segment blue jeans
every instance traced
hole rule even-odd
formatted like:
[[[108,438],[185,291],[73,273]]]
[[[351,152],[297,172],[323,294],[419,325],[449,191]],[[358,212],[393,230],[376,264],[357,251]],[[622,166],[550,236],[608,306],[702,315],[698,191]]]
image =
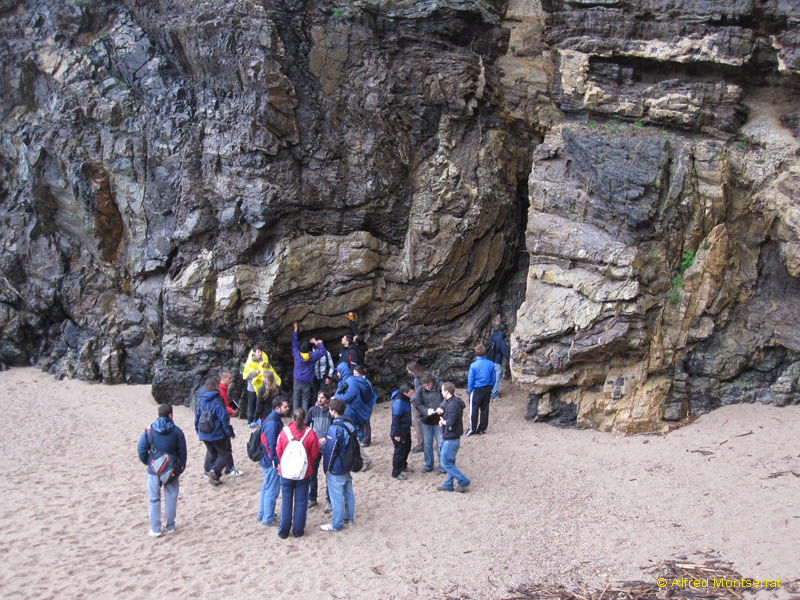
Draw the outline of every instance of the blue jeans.
[[[149,504],[149,520],[151,530],[155,532],[161,532],[161,508],[160,495],[162,483],[158,477],[149,473],[147,475],[147,489]],[[163,485],[164,489],[165,505],[166,529],[171,530],[175,529],[175,521],[179,488],[179,477],[175,477]]]
[[[276,501],[280,491],[280,477],[276,468],[271,466],[266,468],[262,466],[263,476],[263,482],[260,495],[260,501],[258,514],[257,518],[265,525],[271,524],[276,519],[275,510]]]
[[[288,479],[281,477],[281,491],[282,499],[280,521],[278,536],[284,538],[288,537],[291,526],[294,537],[299,537],[303,535],[306,522],[308,501],[309,479],[297,480]]]
[[[340,531],[345,523],[354,523],[354,517],[355,501],[352,483],[352,477],[350,473],[339,475],[335,475],[329,473],[326,478],[332,509],[332,517],[331,524],[335,530]]]
[[[423,423],[422,425],[423,435],[423,448],[425,469],[433,469],[434,463],[433,441],[436,440],[437,447],[437,451],[441,452],[442,445],[441,430],[438,425],[427,425]]]
[[[443,440],[440,456],[440,465],[444,468],[448,475],[448,477],[443,484],[444,488],[452,490],[454,485],[452,481],[456,480],[460,486],[464,487],[470,484],[470,480],[455,466],[456,456],[460,446],[460,437],[459,439],[447,440]]]
[[[503,371],[502,363],[494,363],[495,375],[495,382],[492,388],[491,394],[491,398],[494,399],[498,398],[499,387]]]

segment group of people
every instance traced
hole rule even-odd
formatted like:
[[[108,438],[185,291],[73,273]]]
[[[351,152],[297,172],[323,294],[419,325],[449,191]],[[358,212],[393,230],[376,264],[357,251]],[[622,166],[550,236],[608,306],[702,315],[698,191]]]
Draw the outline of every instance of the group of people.
[[[371,432],[370,419],[377,397],[363,365],[367,347],[357,334],[353,314],[347,314],[354,334],[344,336],[337,366],[332,370],[333,359],[321,340],[313,337],[300,343],[298,323],[293,323],[292,354],[294,359],[292,405],[279,392],[280,379],[262,349],[253,347],[241,373],[247,384],[247,420],[263,452],[259,461],[263,476],[256,516],[263,526],[276,527],[279,538],[304,535],[308,509],[318,505],[320,464],[326,479],[325,513],[332,513],[330,522],[320,526],[322,531],[335,532],[354,522],[355,504],[352,476],[354,443],[363,462],[362,470],[368,470],[371,461],[361,449],[370,445]],[[391,476],[398,480],[407,480],[409,453],[415,450],[424,454],[424,472],[432,472],[438,455],[438,471],[447,476],[437,491],[465,493],[471,482],[455,465],[461,437],[486,433],[490,398],[497,398],[503,359],[510,355],[502,326],[487,343],[474,346],[475,356],[468,370],[469,429],[464,433],[462,416],[467,404],[455,394],[455,384],[441,381],[414,361],[406,365],[410,380],[392,393],[390,438],[394,447]],[[165,499],[166,533],[174,531],[179,478],[186,466],[186,444],[183,432],[173,423],[171,405],[159,405],[159,418],[142,434],[138,446],[139,459],[148,466],[147,485],[151,536],[161,536],[160,493],[163,486]],[[226,393],[232,379],[231,371],[223,370],[218,375],[208,377],[199,395],[195,413],[195,430],[206,447],[205,472],[211,485],[220,486],[223,474],[243,475],[234,465],[230,442],[235,436],[229,417],[236,411]],[[411,427],[415,429],[417,447],[412,450]],[[282,499],[279,519],[275,511],[279,494]],[[165,477],[162,465],[174,465]],[[291,420],[284,426],[283,419],[291,414]],[[339,376],[333,394],[334,376]]]

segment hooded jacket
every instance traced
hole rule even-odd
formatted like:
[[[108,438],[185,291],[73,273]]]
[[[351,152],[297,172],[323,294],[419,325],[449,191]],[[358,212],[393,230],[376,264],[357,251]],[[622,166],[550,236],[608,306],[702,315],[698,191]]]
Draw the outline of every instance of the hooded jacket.
[[[390,437],[400,437],[405,434],[410,434],[411,420],[411,408],[409,398],[399,390],[395,390],[392,394],[391,398],[392,402],[391,409],[392,417],[390,433]]]
[[[252,391],[258,393],[259,389],[263,384],[263,369],[270,370],[273,374],[275,383],[279,388],[281,384],[281,379],[269,361],[268,355],[262,351],[262,361],[255,361],[253,358],[253,351],[251,350],[248,355],[248,357],[242,372],[242,376],[244,380],[248,381],[248,391],[252,385]]]
[[[335,475],[343,475],[349,473],[343,466],[343,461],[350,433],[347,427],[355,427],[350,419],[345,416],[339,416],[334,419],[328,430],[326,437],[326,443],[323,450],[323,472]],[[351,435],[357,435],[355,429]]]
[[[299,343],[298,332],[293,332],[292,339],[292,352],[294,359],[293,377],[296,382],[311,383],[314,377],[314,367],[317,360],[327,353],[322,343],[317,344],[314,351],[305,356],[299,351]]]
[[[195,414],[195,429],[200,440],[211,442],[220,440],[226,437],[233,437],[234,433],[230,423],[229,417],[222,398],[217,390],[208,391],[203,390],[197,393],[199,400]],[[202,413],[209,409],[214,417],[215,422],[213,431],[209,433],[204,433],[199,431],[199,420]]]
[[[315,432],[306,425],[302,431],[298,430],[296,424],[293,420],[288,426],[293,438],[297,440],[301,439],[308,429],[308,433],[302,443],[306,452],[307,462],[307,470],[303,479],[310,477],[313,468],[312,462],[319,456],[319,445],[318,438]],[[285,427],[279,434],[276,447],[278,458],[282,458],[284,452],[290,441],[286,434]],[[278,471],[281,473],[280,465]]]
[[[465,402],[458,397],[453,396],[445,400],[444,414],[441,418],[445,421],[445,425],[441,426],[442,436],[442,440],[452,440],[460,438],[463,433],[463,422],[462,418]]]
[[[503,331],[496,331],[489,339],[495,343],[495,349],[494,356],[487,356],[487,358],[497,364],[502,364],[503,357],[510,361],[510,353],[505,334]]]
[[[334,396],[342,400],[345,404],[345,409],[344,416],[348,417],[356,426],[360,426],[370,419],[374,404],[378,401],[371,383],[363,376],[350,375],[342,382],[340,382],[340,388],[345,387],[341,384],[346,384],[346,389],[340,393],[338,390]]]
[[[158,450],[176,457],[178,461],[177,467],[178,471],[175,477],[180,475],[185,469],[187,457],[187,451],[185,437],[181,429],[177,427],[171,419],[164,417],[159,417],[150,427],[152,435],[153,444]],[[149,466],[149,444],[146,429],[140,437],[137,447],[138,458],[142,463],[148,465],[148,474],[155,474]]]
[[[440,408],[443,408],[445,403],[441,393],[441,386],[436,378],[430,391],[425,388],[421,381],[415,378],[415,382],[418,382],[415,388],[415,394],[413,398],[412,403],[418,413],[419,417],[423,418],[428,415],[428,409],[432,409],[435,411]]]
[[[279,459],[277,453],[277,439],[283,426],[283,422],[281,416],[273,409],[266,418],[261,427],[259,436],[261,444],[265,451],[260,462],[261,466],[266,468],[273,467],[277,468],[279,464]]]

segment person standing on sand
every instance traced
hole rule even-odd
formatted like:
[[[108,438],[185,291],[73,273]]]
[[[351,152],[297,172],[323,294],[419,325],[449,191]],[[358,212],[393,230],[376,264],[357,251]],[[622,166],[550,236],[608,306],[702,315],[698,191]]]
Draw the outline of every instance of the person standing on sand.
[[[366,377],[360,365],[352,365],[352,375],[346,378],[340,385],[334,397],[342,400],[345,405],[344,413],[356,427],[359,440],[363,439],[364,427],[369,422],[377,397],[371,383]],[[362,452],[362,457],[364,464],[362,470],[366,472],[371,462],[368,456]]]
[[[224,404],[229,417],[233,414],[234,410],[230,405],[228,397],[228,388],[232,382],[233,374],[229,371],[225,369],[220,371],[219,392]],[[245,473],[235,467],[232,452],[230,453],[228,464],[225,466],[224,473],[235,476],[241,476]],[[207,451],[204,463],[204,475],[209,476],[212,470],[211,453]]]
[[[464,493],[471,482],[456,466],[456,458],[460,445],[460,438],[463,432],[463,411],[466,404],[459,398],[454,395],[456,386],[451,382],[442,383],[441,393],[445,400],[444,409],[438,409],[437,412],[440,416],[440,425],[442,429],[442,446],[440,454],[440,463],[448,475],[443,484],[437,487],[438,491],[454,492]],[[458,482],[457,486],[453,486],[454,480]]]
[[[486,351],[485,346],[480,343],[474,347],[476,357],[469,367],[468,374],[468,393],[470,400],[470,427],[466,435],[468,437],[475,434],[484,434],[488,425],[489,408],[491,392],[495,382],[495,364],[485,357]]]
[[[257,518],[263,525],[269,527],[278,526],[278,521],[275,514],[275,506],[280,490],[280,476],[278,472],[279,459],[277,453],[277,439],[283,427],[282,417],[289,413],[288,401],[280,397],[276,397],[273,401],[273,409],[261,425],[259,437],[261,445],[264,450],[260,463],[263,474],[263,482],[259,497],[259,506]]]
[[[429,371],[422,374],[420,385],[415,389],[415,393],[412,403],[418,414],[418,418],[422,421],[424,464],[423,473],[432,472],[434,465],[434,459],[433,442],[436,441],[437,453],[441,452],[442,439],[440,429],[434,418],[434,424],[425,423],[425,419],[444,406],[444,400],[434,377]],[[438,471],[444,473],[441,463]]]
[[[290,454],[287,450],[291,441],[299,441],[302,446],[301,457],[304,450],[306,468],[304,473],[298,473],[301,479],[288,478],[283,462],[278,468],[281,475],[281,493],[282,501],[278,538],[287,539],[291,527],[293,537],[302,537],[306,524],[308,504],[308,492],[313,463],[319,455],[319,446],[318,439],[313,429],[305,424],[305,411],[301,408],[297,408],[293,414],[294,420],[284,427],[279,435],[276,447],[278,456],[281,460]],[[289,463],[293,462],[287,459]]]
[[[506,337],[506,328],[504,324],[500,322],[496,332],[489,338],[489,343],[493,348],[493,352],[490,353],[487,347],[487,359],[493,361],[495,369],[495,382],[492,388],[491,399],[497,399],[500,397],[499,388],[503,373],[503,362],[504,358],[510,362],[510,353]]]
[[[241,375],[247,382],[247,393],[248,397],[247,410],[247,425],[252,428],[258,427],[261,423],[261,419],[259,413],[262,408],[258,405],[259,391],[264,381],[264,374],[270,371],[278,388],[281,384],[281,379],[270,363],[267,355],[259,347],[254,347],[249,354]]]
[[[175,522],[179,489],[179,476],[185,469],[187,457],[187,451],[185,437],[181,429],[174,424],[172,406],[168,404],[161,404],[158,408],[158,419],[143,433],[138,442],[137,451],[140,461],[148,466],[147,473],[147,488],[149,508],[149,536],[158,537],[162,534],[161,521],[161,505],[160,498],[162,484],[164,489],[165,507],[166,532],[171,533],[175,531],[176,526]],[[164,484],[153,471],[149,464],[148,458],[150,454],[151,444],[155,450],[171,455],[176,458],[176,473]]]
[[[319,390],[317,397],[317,402],[309,411],[306,417],[306,425],[312,426],[316,434],[319,441],[320,448],[324,449],[327,432],[332,420],[329,408],[331,396],[327,391]],[[318,470],[323,456],[319,454],[312,464],[312,472],[309,487],[309,498],[308,507],[310,508],[317,505],[318,489]],[[325,512],[328,513],[332,510],[328,493],[326,488],[326,505]]]
[[[357,433],[357,429],[350,419],[344,415],[345,405],[341,399],[334,397],[330,402],[330,412],[333,420],[328,430],[324,447],[323,468],[326,475],[328,489],[333,511],[331,522],[321,525],[320,529],[327,532],[340,531],[345,524],[354,525],[355,500],[352,482],[352,475],[344,466],[345,454],[349,438]]]
[[[392,416],[390,434],[394,449],[392,464],[392,477],[399,480],[405,480],[408,478],[402,473],[410,471],[407,460],[411,446],[411,416],[413,410],[410,405],[410,399],[414,394],[409,385],[405,383],[391,395],[392,402],[391,411]]]
[[[294,411],[298,408],[308,411],[312,403],[312,388],[314,376],[315,362],[327,353],[322,341],[313,337],[307,342],[299,343],[299,326],[296,320],[293,324],[292,347],[292,353],[294,361],[292,405]],[[315,349],[312,351],[312,344]]]
[[[423,433],[422,424],[417,410],[412,410],[412,425],[414,429],[416,438],[416,442],[410,453],[414,454],[423,452]],[[423,374],[423,369],[417,362],[413,361],[406,364],[407,372],[411,379],[411,388],[415,390],[422,385],[420,379]],[[413,404],[413,395],[412,397],[412,406]]]
[[[217,486],[222,483],[221,476],[224,469],[232,464],[231,449],[231,440],[236,436],[230,424],[228,414],[218,390],[219,380],[216,376],[209,376],[206,380],[203,391],[198,392],[199,401],[195,413],[195,428],[199,438],[206,446],[209,457],[209,463],[210,467],[208,477],[210,485]]]

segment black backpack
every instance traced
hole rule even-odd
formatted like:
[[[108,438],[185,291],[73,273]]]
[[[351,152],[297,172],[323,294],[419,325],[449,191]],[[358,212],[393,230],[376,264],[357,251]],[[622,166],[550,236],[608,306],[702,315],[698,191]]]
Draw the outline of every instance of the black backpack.
[[[485,345],[486,349],[485,357],[490,360],[494,362],[495,360],[495,355],[497,350],[497,346],[495,338],[490,338]]]
[[[247,445],[247,452],[250,459],[255,462],[260,462],[264,455],[264,449],[261,441],[262,427],[259,427],[258,429],[252,432]]]
[[[344,454],[342,461],[342,465],[345,470],[351,472],[357,472],[361,470],[363,466],[363,460],[361,455],[360,446],[357,437],[355,428],[350,422],[344,422],[343,425],[348,432],[348,439]]]
[[[198,431],[202,433],[209,434],[213,432],[216,424],[216,420],[212,412],[215,405],[213,402],[207,410],[202,410],[198,422]]]

